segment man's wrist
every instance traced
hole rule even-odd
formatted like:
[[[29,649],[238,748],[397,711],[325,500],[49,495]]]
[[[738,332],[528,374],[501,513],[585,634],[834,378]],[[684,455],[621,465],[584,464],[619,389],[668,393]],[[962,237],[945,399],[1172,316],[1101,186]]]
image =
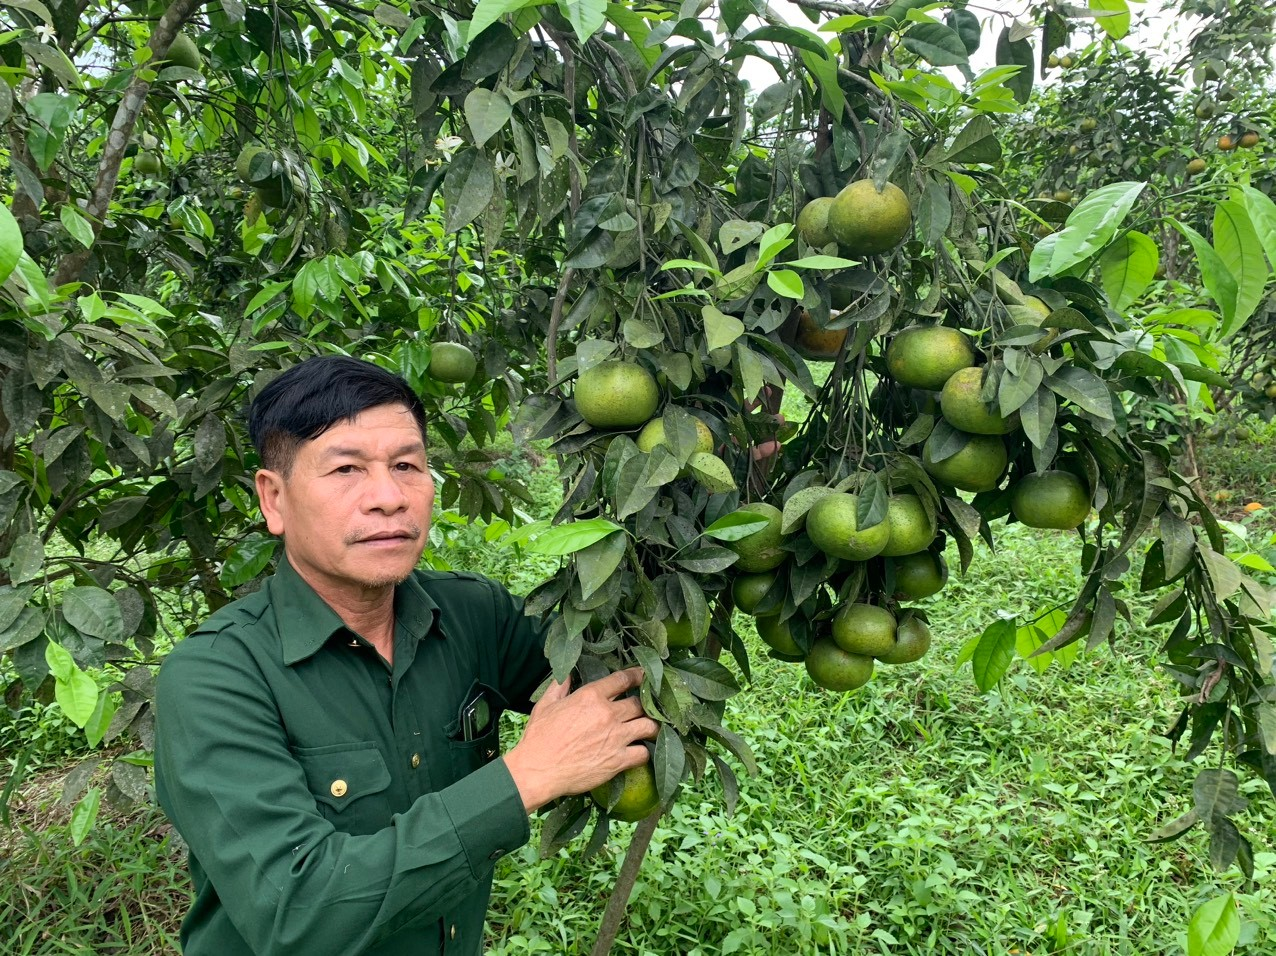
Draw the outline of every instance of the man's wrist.
[[[503,758],[507,769],[523,802],[524,808],[529,815],[561,794],[554,793],[543,775],[530,767],[526,766],[515,745]]]

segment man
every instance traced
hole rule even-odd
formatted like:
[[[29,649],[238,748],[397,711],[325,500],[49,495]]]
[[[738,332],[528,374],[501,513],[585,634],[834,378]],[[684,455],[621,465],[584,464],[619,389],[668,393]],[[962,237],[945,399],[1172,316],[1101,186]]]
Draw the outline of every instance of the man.
[[[528,699],[548,674],[540,630],[502,587],[482,577],[416,570],[429,528],[434,489],[426,457],[424,408],[403,380],[367,363],[341,356],[303,361],[268,384],[252,404],[248,426],[262,463],[255,482],[266,525],[285,542],[279,568],[261,590],[220,610],[175,648],[160,671],[157,694],[156,784],[159,801],[189,846],[195,900],[180,933],[186,956],[479,953],[494,862],[528,840],[528,813],[557,797],[586,791],[648,758],[644,745],[659,729],[628,692],[641,681],[641,670],[627,670],[574,691],[552,682],[534,708]],[[505,706],[531,713],[522,737],[502,758],[497,740],[497,717]]]

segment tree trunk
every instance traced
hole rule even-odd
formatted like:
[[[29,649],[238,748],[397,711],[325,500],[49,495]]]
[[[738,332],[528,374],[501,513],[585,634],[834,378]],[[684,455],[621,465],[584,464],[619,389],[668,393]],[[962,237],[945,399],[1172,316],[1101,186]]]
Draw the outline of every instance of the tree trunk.
[[[605,956],[609,954],[625,918],[628,903],[661,814],[658,809],[637,825],[611,895],[608,901],[599,929],[599,934],[589,956]]]

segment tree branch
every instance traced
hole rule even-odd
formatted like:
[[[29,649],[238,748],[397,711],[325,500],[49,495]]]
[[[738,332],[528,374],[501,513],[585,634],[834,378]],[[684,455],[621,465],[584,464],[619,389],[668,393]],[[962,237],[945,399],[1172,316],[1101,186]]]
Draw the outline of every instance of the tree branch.
[[[151,85],[139,71],[130,83],[115,113],[111,129],[106,139],[94,186],[84,211],[91,224],[94,241],[100,235],[120,173],[120,167]],[[180,29],[202,0],[174,0],[157,23],[148,45],[152,51],[151,64],[164,59]],[[54,273],[53,284],[58,286],[74,280],[82,271],[90,256],[90,250],[86,248],[69,253],[60,260]]]
[[[574,273],[574,268],[568,268],[563,271],[552,307],[551,314],[546,340],[547,364],[547,373],[550,386],[557,393],[557,353],[556,342],[563,315],[565,300],[568,289]]]

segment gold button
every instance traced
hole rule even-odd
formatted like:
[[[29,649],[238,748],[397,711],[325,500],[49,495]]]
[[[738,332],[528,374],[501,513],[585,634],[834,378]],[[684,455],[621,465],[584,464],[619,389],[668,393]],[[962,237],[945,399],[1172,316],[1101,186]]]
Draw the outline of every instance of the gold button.
[[[340,798],[344,796],[348,790],[347,782],[342,779],[337,779],[331,784],[330,791],[333,797]]]
[[[456,938],[456,928],[454,923],[451,927],[450,935],[453,940]]]
[[[420,755],[414,753],[411,758],[411,765],[414,769],[419,767],[421,760]]]

